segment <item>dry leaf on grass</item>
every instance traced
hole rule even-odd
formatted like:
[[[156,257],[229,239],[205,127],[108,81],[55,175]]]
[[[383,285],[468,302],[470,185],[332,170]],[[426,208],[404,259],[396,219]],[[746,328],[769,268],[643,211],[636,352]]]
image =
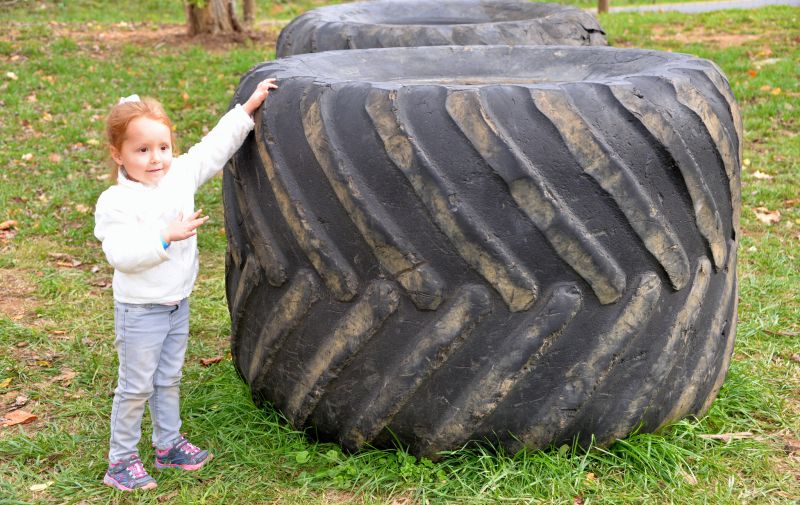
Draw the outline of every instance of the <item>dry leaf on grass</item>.
[[[83,264],[81,261],[76,259],[72,256],[68,254],[64,253],[48,253],[48,257],[57,260],[56,263],[57,266],[68,268],[75,268]]]
[[[17,221],[13,220],[5,220],[7,221],[0,222],[0,230],[8,230],[13,228],[17,225]]]
[[[71,382],[77,375],[78,373],[68,368],[62,368],[60,374],[52,379],[51,378],[51,382],[60,382],[64,386],[68,386]]]
[[[0,381],[0,388],[6,388],[10,386],[12,382],[13,378],[9,377],[1,380]]]
[[[793,353],[790,359],[795,362],[800,363],[800,353]]]
[[[718,440],[728,442],[732,440],[745,439],[753,438],[754,434],[751,432],[732,432],[734,433],[716,434],[703,434],[699,435],[699,438],[707,439],[712,440]]]
[[[53,481],[48,481],[44,483],[31,485],[29,488],[30,491],[36,492],[40,492],[45,490],[49,487],[55,482]]]
[[[800,440],[792,439],[787,439],[785,442],[784,449],[787,453],[792,454],[796,454],[800,453]]]
[[[0,419],[0,426],[4,427],[8,427],[21,424],[28,424],[39,418],[35,415],[23,410],[15,410],[5,414]]]
[[[18,395],[15,399],[14,403],[12,403],[9,407],[9,409],[14,410],[16,410],[20,408],[25,406],[29,402],[29,398],[27,396],[23,395]]]
[[[753,177],[757,179],[768,180],[774,179],[772,178],[774,177],[770,175],[757,170],[753,173]]]
[[[767,225],[774,224],[780,222],[781,214],[779,210],[772,211],[765,207],[758,207],[753,210],[757,219],[761,222]]]
[[[200,361],[201,365],[206,366],[206,367],[216,363],[222,362],[223,356],[215,356],[217,357],[209,358],[201,358]]]

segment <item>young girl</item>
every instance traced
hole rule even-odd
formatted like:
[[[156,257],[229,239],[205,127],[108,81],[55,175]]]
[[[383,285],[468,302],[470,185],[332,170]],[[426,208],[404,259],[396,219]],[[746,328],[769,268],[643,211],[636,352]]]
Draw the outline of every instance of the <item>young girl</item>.
[[[237,105],[222,117],[216,127],[186,154],[173,158],[174,141],[171,122],[157,100],[131,95],[113,107],[107,121],[107,134],[111,156],[116,165],[116,184],[104,191],[97,201],[95,233],[110,264],[114,267],[113,288],[115,311],[115,344],[119,360],[118,381],[112,406],[109,466],[103,483],[123,490],[156,488],[156,482],[144,469],[137,452],[145,403],[149,402],[153,427],[152,440],[156,450],[155,467],[197,470],[211,459],[212,455],[190,443],[180,434],[179,387],[189,331],[189,297],[198,272],[197,228],[207,221],[201,210],[194,210],[194,195],[198,187],[220,171],[254,126],[252,114],[276,86],[273,78],[262,81],[244,104]]]

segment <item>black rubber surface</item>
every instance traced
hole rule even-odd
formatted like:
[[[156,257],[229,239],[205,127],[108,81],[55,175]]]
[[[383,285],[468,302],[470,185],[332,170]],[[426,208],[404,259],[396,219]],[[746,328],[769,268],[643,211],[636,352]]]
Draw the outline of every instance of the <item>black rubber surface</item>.
[[[227,292],[232,318],[232,351],[236,366],[258,402],[271,401],[295,426],[354,450],[365,445],[392,446],[394,436],[418,454],[429,456],[486,438],[512,449],[541,447],[594,433],[602,444],[624,436],[641,423],[647,431],[688,414],[703,413],[717,393],[727,370],[735,333],[741,119],[726,79],[711,62],[686,55],[629,49],[565,47],[485,46],[350,50],[297,56],[262,64],[243,77],[236,96],[248,96],[258,81],[273,75],[280,87],[256,115],[256,129],[225,171],[224,193],[228,239]]]
[[[606,45],[605,34],[594,16],[577,8],[555,4],[531,2],[524,0],[389,0],[349,3],[313,9],[299,16],[283,29],[277,42],[276,53],[278,57],[331,50],[456,45]]]

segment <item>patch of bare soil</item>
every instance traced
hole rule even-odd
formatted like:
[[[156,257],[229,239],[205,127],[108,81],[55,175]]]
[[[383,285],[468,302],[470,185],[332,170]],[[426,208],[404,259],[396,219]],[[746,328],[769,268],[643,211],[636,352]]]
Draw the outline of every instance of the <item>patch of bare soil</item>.
[[[0,301],[0,315],[7,317],[13,321],[18,322],[31,317],[35,317],[34,311],[38,303],[33,294],[36,287],[24,278],[24,276],[20,271],[11,269],[0,269]]]
[[[766,38],[770,35],[769,33],[757,34],[745,34],[723,33],[718,32],[705,26],[696,27],[690,30],[673,32],[676,27],[658,26],[652,26],[652,39],[659,42],[670,41],[678,42],[684,44],[701,44],[725,48],[743,45],[743,44]]]
[[[188,36],[186,24],[129,23],[121,22],[109,26],[92,24],[50,23],[56,35],[72,39],[81,45],[97,48],[103,47],[114,48],[127,44],[133,44],[157,48],[169,48],[199,45],[210,51],[218,50],[223,51],[249,41],[263,47],[270,48],[274,47],[279,33],[285,23],[281,22],[263,22],[242,33]]]

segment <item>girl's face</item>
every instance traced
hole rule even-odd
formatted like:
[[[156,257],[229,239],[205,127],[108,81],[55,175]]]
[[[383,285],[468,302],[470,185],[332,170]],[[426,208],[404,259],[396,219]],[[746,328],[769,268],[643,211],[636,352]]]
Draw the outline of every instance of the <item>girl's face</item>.
[[[173,157],[171,139],[171,133],[169,127],[160,121],[148,117],[142,116],[131,121],[128,125],[122,147],[118,150],[112,146],[111,153],[113,160],[124,167],[128,177],[146,185],[154,185],[167,173],[171,165]]]

